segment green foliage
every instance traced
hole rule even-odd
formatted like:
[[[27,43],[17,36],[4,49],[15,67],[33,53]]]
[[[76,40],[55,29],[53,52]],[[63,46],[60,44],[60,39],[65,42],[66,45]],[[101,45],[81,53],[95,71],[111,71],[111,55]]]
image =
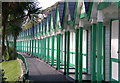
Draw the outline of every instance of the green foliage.
[[[3,71],[4,75],[3,77],[8,79],[5,80],[5,82],[6,83],[6,81],[14,81],[14,82],[18,81],[20,76],[21,76],[21,67],[19,62],[17,61],[19,60],[13,60],[9,61],[5,61],[1,63],[0,64],[1,66],[2,64],[2,69],[4,69],[4,73]]]
[[[4,57],[3,60],[8,60],[6,61],[10,60],[14,60],[18,57],[16,55],[18,54],[14,54],[14,48],[12,47],[9,48],[9,54],[7,48],[4,53]]]
[[[6,34],[7,36],[12,34],[15,39],[16,39],[19,34],[21,28],[17,28],[19,27],[21,27],[24,23],[24,22],[28,20],[28,18],[31,18],[31,14],[38,14],[40,12],[41,6],[39,9],[35,2],[2,2],[2,25],[3,27],[2,36],[3,34],[2,39],[3,39],[2,42],[4,42],[5,36]],[[5,49],[5,45],[3,43],[2,45],[2,54],[3,54]],[[15,47],[14,45],[14,49],[16,49],[15,46],[16,48],[16,43],[14,43]],[[8,30],[5,28],[8,27]],[[16,26],[17,24],[17,27]]]
[[[14,38],[16,35],[16,38],[19,34],[20,31],[21,33],[22,29],[22,28],[18,26],[15,22],[12,22],[8,24],[6,30],[6,35],[12,35]]]
[[[4,51],[4,56],[3,60],[8,61],[10,59],[7,49]]]
[[[6,72],[2,69],[0,69],[0,75],[1,73],[0,78],[0,80],[1,78],[3,83],[4,83],[7,78],[4,77],[5,73]]]

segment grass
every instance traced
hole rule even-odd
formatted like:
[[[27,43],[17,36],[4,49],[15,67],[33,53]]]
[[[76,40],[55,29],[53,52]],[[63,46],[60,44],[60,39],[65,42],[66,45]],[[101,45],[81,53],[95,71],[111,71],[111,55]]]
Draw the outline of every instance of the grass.
[[[4,77],[7,78],[6,81],[18,81],[18,78],[21,74],[21,67],[19,62],[17,61],[19,60],[12,60],[10,61],[5,61],[1,63],[0,62],[0,67],[2,64],[2,69],[4,69],[5,73]]]

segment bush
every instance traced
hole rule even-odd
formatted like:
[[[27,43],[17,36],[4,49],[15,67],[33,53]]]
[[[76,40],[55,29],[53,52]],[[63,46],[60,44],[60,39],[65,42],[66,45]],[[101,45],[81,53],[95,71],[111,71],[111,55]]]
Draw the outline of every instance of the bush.
[[[15,55],[14,54],[14,48],[12,47],[10,47],[8,51],[7,48],[4,53],[4,58],[2,59],[7,60],[14,60],[18,57]]]
[[[3,69],[0,69],[0,75],[1,73],[0,78],[2,79],[2,83],[4,83],[7,78],[4,77],[4,75],[5,73]]]

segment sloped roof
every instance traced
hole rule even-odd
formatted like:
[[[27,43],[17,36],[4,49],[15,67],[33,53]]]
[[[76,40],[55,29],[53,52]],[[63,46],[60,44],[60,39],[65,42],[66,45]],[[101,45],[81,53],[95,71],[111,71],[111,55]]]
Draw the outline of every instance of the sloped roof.
[[[58,5],[57,5],[59,13],[60,21],[61,25],[62,23],[63,16],[64,8],[64,3],[66,2],[58,2]]]
[[[74,20],[74,14],[75,6],[76,2],[68,2],[69,9],[71,18],[71,20]]]
[[[47,23],[47,18],[44,18],[43,23],[43,32],[44,30],[46,34],[46,28],[47,24],[46,21]]]
[[[47,31],[50,31],[50,15],[49,13],[47,17],[48,21],[48,28],[49,30]]]
[[[89,4],[91,2],[84,2],[85,8],[85,12],[87,13],[88,12]]]
[[[55,29],[56,19],[56,8],[53,8],[51,12],[53,20],[53,26]]]
[[[34,27],[33,25],[31,29],[32,32],[31,32],[33,36],[34,32]]]
[[[38,23],[37,26],[37,33],[41,32],[40,31],[40,23]]]

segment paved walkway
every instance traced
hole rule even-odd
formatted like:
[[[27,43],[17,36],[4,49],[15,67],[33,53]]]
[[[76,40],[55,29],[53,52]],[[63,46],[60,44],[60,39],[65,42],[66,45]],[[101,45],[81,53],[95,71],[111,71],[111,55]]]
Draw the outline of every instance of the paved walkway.
[[[67,76],[65,76],[59,72],[57,71],[53,68],[43,61],[42,61],[37,58],[31,57],[28,55],[24,53],[23,55],[24,55],[28,63],[29,71],[29,80],[34,81],[40,82],[41,83],[43,80],[43,82],[47,81],[45,82],[56,83],[74,83],[72,81],[68,80],[69,79],[65,77]]]

